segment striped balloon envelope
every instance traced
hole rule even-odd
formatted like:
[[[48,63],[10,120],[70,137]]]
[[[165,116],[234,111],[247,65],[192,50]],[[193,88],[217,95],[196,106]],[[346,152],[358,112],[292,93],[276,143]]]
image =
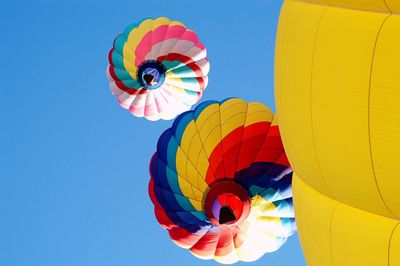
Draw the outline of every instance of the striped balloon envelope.
[[[265,105],[255,102],[248,103],[238,98],[232,98],[222,102],[210,101],[203,102],[193,111],[186,112],[177,117],[172,126],[163,133],[159,139],[157,149],[150,162],[150,172],[149,195],[155,206],[155,215],[161,226],[167,230],[174,243],[183,248],[189,249],[192,254],[202,259],[213,259],[222,263],[233,263],[239,261],[254,261],[266,253],[275,251],[281,247],[290,235],[296,230],[292,200],[291,184],[292,172],[283,148],[277,124],[273,114]]]
[[[139,23],[128,26],[114,41],[113,47],[108,54],[109,64],[106,71],[109,79],[112,93],[117,97],[118,101],[123,108],[129,109],[133,116],[144,117],[150,120],[173,119],[177,115],[190,109],[192,105],[199,101],[208,81],[209,64],[205,47],[199,40],[196,33],[188,29],[181,23],[164,17],[154,19],[146,19]]]

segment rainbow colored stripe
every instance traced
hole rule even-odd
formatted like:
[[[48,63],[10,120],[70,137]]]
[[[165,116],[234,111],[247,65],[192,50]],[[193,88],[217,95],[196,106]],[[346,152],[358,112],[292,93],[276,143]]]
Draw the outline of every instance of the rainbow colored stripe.
[[[291,183],[292,171],[286,157],[273,113],[263,104],[254,102],[248,103],[236,97],[222,102],[210,101],[203,102],[193,111],[186,112],[177,117],[172,126],[163,133],[159,139],[156,152],[151,160],[150,167],[151,180],[149,186],[149,194],[155,206],[155,214],[162,227],[168,230],[171,238],[179,246],[190,250],[194,255],[203,259],[214,259],[223,263],[233,263],[237,261],[254,261],[266,253],[276,251],[296,229],[292,202]],[[228,205],[237,219],[233,222],[226,224],[220,224],[218,215],[222,205]],[[246,196],[249,200],[247,205]]]
[[[145,117],[150,120],[170,119],[187,110],[200,99],[203,91],[207,85],[208,81],[209,64],[205,47],[200,42],[194,31],[188,30],[182,23],[163,17],[155,19],[146,19],[139,23],[128,26],[114,41],[113,47],[108,54],[109,64],[107,71],[107,75],[110,81],[110,87],[113,94],[117,97],[120,104],[123,108],[129,109],[132,114],[139,117]],[[144,83],[143,76],[138,75],[147,64],[159,64],[159,68],[152,68],[147,72],[157,79],[162,76],[157,85]]]

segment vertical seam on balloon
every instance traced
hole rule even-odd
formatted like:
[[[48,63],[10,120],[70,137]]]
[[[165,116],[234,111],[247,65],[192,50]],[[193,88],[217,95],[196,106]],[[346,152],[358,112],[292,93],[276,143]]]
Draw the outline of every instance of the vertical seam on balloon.
[[[188,199],[191,199],[195,201],[201,202],[200,200],[190,197],[186,195],[182,192],[181,187],[179,187],[180,193],[173,190],[169,183],[169,181],[167,178],[166,182],[168,183],[169,187],[166,187],[161,184],[162,183],[157,182],[157,179],[152,177],[152,178],[154,182],[154,186],[157,186],[163,189],[171,192],[175,195],[177,195],[185,197]],[[164,163],[166,167],[167,167],[177,175],[177,178],[179,178],[179,173],[173,170],[164,160],[159,157],[158,160],[159,160]],[[201,212],[201,211],[196,210],[193,205],[194,210]],[[179,180],[178,183],[179,185]],[[183,208],[182,205],[181,207]]]
[[[185,197],[189,199],[192,199],[196,201],[200,201],[194,198],[191,198],[183,194],[183,193],[180,187],[179,188],[179,192],[174,191],[170,185],[168,178],[166,180],[169,186],[168,188],[162,185],[161,183],[157,182],[157,179],[153,177],[150,178],[153,179],[154,183],[154,186],[157,186],[165,190],[168,190],[172,192],[173,194],[178,195]],[[161,162],[166,165],[164,166],[176,174],[178,179],[179,174],[169,166],[167,162],[166,162],[160,157],[159,156],[157,160],[161,161]],[[153,156],[151,162],[153,161],[154,155]],[[152,172],[150,169],[150,176]],[[158,151],[157,149],[156,154]]]
[[[157,111],[155,115],[156,115],[158,119],[160,119],[160,115],[161,111],[159,108],[157,101],[158,96],[157,98],[158,94],[159,96],[158,90],[151,90],[151,94],[153,95],[154,99],[154,104]]]
[[[172,136],[177,144],[178,144],[178,147],[186,157],[187,159],[185,163],[185,167],[186,169],[187,170],[187,163],[190,162],[193,166],[193,162],[188,158],[190,158],[182,148],[181,149],[180,142],[181,144],[180,140],[178,143],[176,136],[174,135],[172,135]],[[181,177],[185,180],[190,184],[192,184],[187,177],[188,176],[183,177],[179,172],[176,166],[176,170],[178,181],[178,185],[179,183],[179,177]],[[188,198],[189,198],[187,195],[186,196],[182,190],[183,197],[184,196]],[[200,174],[196,168],[194,166],[194,168],[199,175],[201,175]],[[199,211],[193,205],[192,203],[193,208],[197,211]],[[191,187],[192,192],[194,196],[194,194],[192,186]],[[200,200],[196,199],[196,200],[201,202]],[[177,156],[177,155],[178,154],[174,155]],[[186,171],[186,173],[188,172]]]
[[[372,172],[374,179],[375,185],[382,202],[389,213],[395,217],[397,217],[396,216],[389,207],[386,203],[380,190],[379,185],[377,179],[374,162],[372,149],[371,130],[371,110],[370,112],[371,104],[371,88],[373,71],[375,55],[376,50],[381,31],[383,27],[383,26],[391,15],[388,15],[383,21],[378,31],[375,41],[374,48],[373,48],[371,64],[369,76],[368,98],[368,139],[369,149],[371,164]]]
[[[261,147],[259,150],[253,150],[257,152],[255,153],[250,161],[254,161],[254,159],[260,154],[258,153],[265,149],[262,149],[262,148],[264,144],[267,140],[268,136],[269,138],[268,133],[269,131],[272,126],[272,121],[268,121],[270,124],[268,129],[265,133],[264,136],[265,136],[260,145],[258,148]],[[249,168],[251,165],[245,169],[242,169],[246,171],[241,172],[240,176],[237,178],[240,178],[246,175],[250,168]],[[284,151],[278,155],[272,162],[274,162],[281,156]]]
[[[250,103],[246,103],[246,113],[245,111],[246,115],[245,120],[243,126],[242,134],[241,138],[240,145],[238,153],[238,156],[240,156],[242,149],[244,138],[246,125],[248,116],[248,108]],[[238,165],[239,159],[238,157],[236,161],[235,173],[237,173],[238,169]]]
[[[158,61],[158,59],[162,50],[164,45],[165,45],[166,40],[165,37],[167,35],[169,28],[170,30],[171,24],[174,21],[169,21],[168,24],[165,24],[169,27],[165,30],[163,37],[162,38],[161,44],[158,51],[156,61]]]
[[[221,143],[223,139],[222,130],[222,118],[221,107],[225,102],[223,104],[219,103],[219,108],[220,124],[220,131]],[[223,168],[224,178],[226,174],[225,173],[225,162],[223,159],[222,162]],[[223,146],[223,144],[221,147],[222,153],[222,157],[224,153]]]
[[[341,203],[339,202],[337,202],[334,208],[331,216],[330,225],[329,233],[330,243],[330,254],[331,258],[332,266],[334,266],[333,252],[332,235],[332,228],[334,216],[336,212],[337,208]]]
[[[333,196],[333,194],[330,190],[328,184],[323,175],[321,166],[318,157],[314,131],[313,120],[313,103],[312,99],[313,93],[313,79],[314,65],[314,61],[318,36],[320,29],[322,20],[328,10],[329,10],[330,6],[326,6],[325,10],[322,13],[318,22],[317,31],[316,29],[313,45],[313,50],[311,62],[311,66],[310,85],[310,114],[311,132],[314,151],[316,161],[320,175],[321,178],[330,196]]]
[[[383,0],[384,3],[387,9],[390,13],[390,14],[394,14],[393,13],[386,1],[387,0]]]
[[[225,123],[226,122],[230,121],[233,118],[241,116],[245,112],[240,112],[228,118],[223,124],[221,121],[221,130],[222,128],[222,127]],[[230,131],[223,139],[221,138],[221,142],[223,140],[225,140],[226,137],[228,137],[228,135],[239,128],[240,128],[240,126]],[[224,162],[224,170],[225,176],[223,177],[227,177],[225,170],[227,170],[229,166],[225,165],[225,160]],[[222,144],[221,147],[224,154],[224,148],[223,150],[224,144]],[[233,107],[230,107],[225,110],[225,111],[231,108]],[[238,104],[240,103],[235,103],[237,104],[231,105],[233,106]],[[247,108],[247,104],[246,103],[246,108]],[[246,110],[247,113],[247,109]],[[247,119],[246,117],[245,119]]]
[[[149,31],[150,33],[151,31],[150,35],[148,45],[150,48],[149,52],[151,53],[152,47],[152,39],[154,32],[154,25],[155,20],[154,19],[151,21],[151,25]],[[146,58],[147,54],[144,54],[143,57],[143,61],[146,61]],[[139,42],[138,44],[140,44]]]
[[[165,22],[169,24],[163,24],[163,26],[166,25],[167,27],[167,28],[163,33],[162,39],[161,37],[160,39],[161,41],[160,42],[161,44],[156,52],[155,50],[153,55],[153,52],[152,54],[156,60],[157,60],[160,54],[162,48],[164,44],[165,39],[164,39],[166,35],[168,30],[171,23],[171,20],[167,21],[169,22]]]
[[[221,125],[221,119],[219,124],[220,125],[218,125],[211,129],[211,130],[204,139],[204,141],[202,137],[201,139],[200,133],[199,135],[202,144],[203,150],[209,164],[209,165],[207,169],[208,172],[208,169],[212,169],[213,172],[212,172],[214,179],[216,170],[212,165],[209,160],[213,152],[212,150],[210,154],[207,154],[206,150],[204,146],[204,143],[208,138],[211,134],[214,129]],[[199,130],[197,123],[197,117],[195,120],[196,129],[199,133]],[[207,122],[202,125],[202,129],[206,124]],[[207,106],[203,111],[207,109],[209,107]],[[217,145],[219,144],[217,143],[214,148],[214,150]],[[197,106],[195,110],[197,110],[198,107]],[[219,108],[218,106],[218,110],[217,112],[219,112]],[[214,115],[216,112],[215,112],[211,115]],[[217,104],[220,105],[219,101]],[[208,183],[207,185],[209,185]],[[207,175],[207,172],[206,173]]]
[[[238,251],[240,247],[244,244],[245,240],[244,240],[239,244],[241,245],[236,246],[235,242],[233,242],[234,244],[235,249],[238,255],[239,261],[242,261],[240,254],[238,252],[240,251]],[[242,226],[243,222],[244,222],[249,218],[247,217],[241,224],[237,224],[238,232],[235,236],[235,237],[237,236],[239,232],[243,232],[244,228]],[[249,214],[250,216],[250,213]]]
[[[215,177],[215,173],[216,171],[210,162],[209,158],[210,159],[212,153],[212,151],[210,155],[208,155],[204,146],[204,143],[208,138],[212,132],[218,125],[212,129],[204,139],[199,135],[200,141],[201,139],[201,144],[203,148],[204,153],[209,164],[206,173],[206,177],[205,175],[204,180],[207,184],[206,180],[208,169],[210,169],[211,168],[213,172],[212,172],[214,179]],[[195,123],[196,129],[198,133],[200,132],[198,127],[197,124],[197,119],[194,119]],[[215,148],[218,144],[214,147],[215,150]],[[196,162],[197,164],[197,161]]]
[[[146,115],[147,110],[148,111],[152,109],[148,107],[153,105],[152,104],[156,105],[155,102],[155,98],[152,91],[153,90],[149,90],[146,96],[146,98],[144,106],[144,116],[147,117],[153,116],[155,114],[151,115]],[[158,108],[157,110],[157,115],[159,115]],[[153,103],[151,103],[151,100],[153,100]],[[159,120],[159,117],[158,118]]]
[[[197,167],[197,160],[199,156],[198,155],[200,154],[197,154],[196,165],[195,163],[191,161],[191,163],[193,167],[196,171],[198,176],[197,177],[197,186],[196,190],[201,190],[197,188],[201,187],[200,186],[200,181],[199,177],[206,179],[200,173]],[[191,145],[192,147],[192,143],[196,136],[196,134],[199,135],[198,133],[197,126],[196,126],[193,114],[193,111],[191,111],[192,116],[192,120],[195,128],[196,129],[196,133],[194,134],[193,135],[189,142],[188,146],[189,148],[188,153],[190,150]],[[186,165],[186,172],[187,170],[187,163]],[[194,194],[193,188],[192,186],[192,191]],[[201,143],[201,140],[199,136],[200,141]],[[203,200],[198,200],[201,201]],[[189,160],[189,157],[188,158]]]
[[[198,171],[197,167],[194,163],[186,153],[185,151],[184,153],[187,157],[186,166],[185,164],[186,170],[186,176],[188,172],[188,163],[189,161],[197,173],[197,187],[199,187],[199,176],[201,176],[200,172]],[[193,135],[189,142],[189,150],[190,149],[191,146],[194,138],[195,138],[195,135]],[[193,188],[193,184],[189,182],[191,184],[191,188],[194,198],[195,196],[195,194]],[[191,112],[192,116],[192,121],[194,122],[193,112]],[[200,203],[202,200],[201,198],[201,200],[197,199]],[[187,128],[187,126],[186,125],[185,132]],[[182,151],[184,150],[181,147]],[[197,132],[197,128],[196,126],[196,130]],[[200,189],[195,188],[198,190]],[[188,153],[189,151],[188,149]]]
[[[202,149],[201,148],[200,152],[203,152],[206,157],[207,160],[209,164],[205,173],[206,176],[203,177],[205,183],[208,185],[206,181],[207,173],[209,168],[213,168],[210,163],[209,161],[209,157],[206,152],[203,141],[203,139],[201,138],[199,129],[197,125],[197,117],[196,119],[193,115],[193,119],[197,134],[199,137]],[[204,206],[204,202],[205,198],[203,195],[202,203]],[[210,105],[203,109],[204,112]],[[198,159],[197,157],[196,164],[196,168],[198,163]],[[212,131],[209,131],[211,132],[207,135],[208,137],[210,133],[211,134]],[[213,175],[215,178],[214,172]],[[196,108],[195,110],[197,110],[197,106]],[[193,112],[194,115],[194,110]],[[215,169],[214,170],[215,172]]]
[[[235,238],[237,236],[237,232],[235,235],[232,231],[231,229],[232,239],[232,243],[233,249],[236,255],[237,260],[236,262],[241,260],[240,253],[239,255],[238,249],[240,246],[237,248],[236,249]]]
[[[184,26],[185,30],[180,36],[177,41],[170,49],[170,51],[173,51],[175,47],[176,47],[178,43],[181,43],[179,42],[183,40],[181,39],[180,38],[189,30],[185,27],[187,26]],[[181,68],[179,67],[175,67],[174,69]],[[168,55],[172,53],[170,52],[169,52]],[[176,58],[175,56],[174,61]],[[190,47],[189,51],[191,49]],[[184,54],[183,52],[182,54]]]
[[[159,97],[164,100],[167,106],[170,104],[169,99],[168,101],[166,97],[163,93],[164,89],[165,91],[164,87],[161,86],[159,90],[154,90],[158,92],[156,93],[161,96]],[[162,114],[164,114],[166,110],[161,110],[160,114],[160,118],[163,119],[165,119],[165,116]],[[168,107],[167,108],[168,110]]]
[[[392,231],[389,239],[388,250],[388,266],[390,266],[390,257],[391,243],[395,230],[396,232],[397,227],[399,227],[400,223],[400,222],[398,222],[395,227],[394,227]]]
[[[221,227],[218,226],[220,230],[219,231],[218,235],[218,239],[216,240],[215,249],[213,252],[213,257],[215,260],[217,249],[218,251],[218,244],[221,237]]]

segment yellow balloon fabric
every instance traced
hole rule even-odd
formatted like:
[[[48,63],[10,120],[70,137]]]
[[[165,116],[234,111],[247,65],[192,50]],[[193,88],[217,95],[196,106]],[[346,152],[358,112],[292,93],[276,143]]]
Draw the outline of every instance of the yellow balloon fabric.
[[[400,13],[400,0],[317,0],[311,1],[285,0],[280,15],[276,47],[275,76],[276,102],[283,142],[289,159],[297,176],[294,182],[294,201],[298,228],[302,245],[308,264],[317,266],[334,265],[381,265],[400,266],[400,176],[397,168],[400,164]]]

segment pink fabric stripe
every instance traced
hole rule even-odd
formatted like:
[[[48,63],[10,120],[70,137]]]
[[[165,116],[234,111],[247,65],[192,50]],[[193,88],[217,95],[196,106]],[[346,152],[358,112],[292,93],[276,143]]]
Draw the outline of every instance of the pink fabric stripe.
[[[164,36],[165,36],[169,28],[169,25],[163,25],[159,27],[146,33],[137,46],[135,52],[136,57],[135,64],[138,67],[144,60],[145,55],[150,51],[153,45],[164,40]]]
[[[164,39],[176,38],[180,38],[184,33],[187,29],[184,27],[180,25],[174,25],[169,27],[165,36]]]
[[[135,66],[138,67],[143,61],[144,56],[146,55],[149,50],[151,50],[151,43],[152,35],[152,31],[148,31],[140,41],[137,47],[136,46],[135,55],[136,55]],[[138,60],[138,58],[141,58],[141,60]]]
[[[144,112],[144,108],[145,108],[144,106],[138,107],[132,106],[132,104],[129,108],[130,112],[135,115],[138,116],[143,116]]]
[[[165,100],[161,94],[160,94],[156,96],[155,95],[155,99],[157,107],[160,113],[164,111],[166,108],[167,104]]]
[[[199,49],[204,50],[205,48],[205,47],[202,43],[198,42],[196,43],[196,47],[201,48]]]
[[[145,60],[145,56],[151,51],[152,46],[160,42],[164,41],[168,39],[172,39],[177,38],[181,40],[187,40],[195,43],[198,48],[204,49],[204,45],[199,43],[198,36],[192,31],[187,31],[185,27],[178,25],[172,26],[167,29],[166,34],[165,31],[164,26],[156,28],[157,29],[146,34],[139,44],[136,50],[136,58],[135,65],[138,66]],[[146,47],[145,42],[149,42],[150,41],[152,45],[151,47]],[[153,41],[153,35],[156,35],[156,40]],[[152,37],[148,37],[149,34],[154,34],[150,36]]]
[[[154,102],[153,104],[147,105],[145,105],[144,110],[144,115],[147,116],[152,116],[157,113],[158,113],[157,107],[156,106]]]
[[[151,46],[153,46],[158,43],[165,39],[164,38],[164,37],[169,26],[167,25],[163,25],[153,30],[151,42]]]

